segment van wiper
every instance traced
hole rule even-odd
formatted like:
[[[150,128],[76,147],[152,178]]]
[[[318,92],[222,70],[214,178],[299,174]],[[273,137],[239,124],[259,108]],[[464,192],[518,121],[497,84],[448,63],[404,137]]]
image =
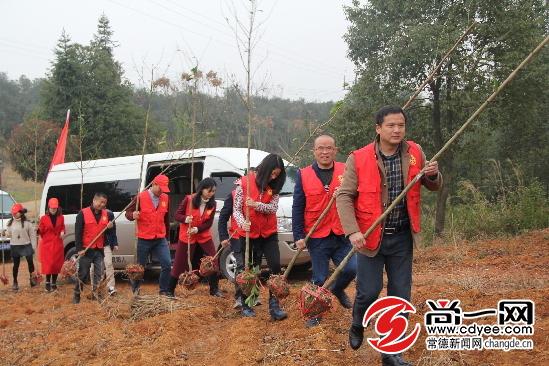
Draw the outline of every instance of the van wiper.
[[[282,196],[286,196],[293,195],[293,192],[280,192],[279,195]]]

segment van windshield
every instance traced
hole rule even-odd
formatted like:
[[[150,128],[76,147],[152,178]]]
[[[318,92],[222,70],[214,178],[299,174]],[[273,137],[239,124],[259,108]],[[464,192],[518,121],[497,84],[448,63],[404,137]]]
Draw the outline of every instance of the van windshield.
[[[286,179],[284,185],[281,190],[280,195],[285,196],[289,195],[293,195],[297,171],[297,167],[287,167],[286,170]]]
[[[11,196],[7,194],[0,194],[0,219],[4,219],[11,218],[11,208],[15,203]]]

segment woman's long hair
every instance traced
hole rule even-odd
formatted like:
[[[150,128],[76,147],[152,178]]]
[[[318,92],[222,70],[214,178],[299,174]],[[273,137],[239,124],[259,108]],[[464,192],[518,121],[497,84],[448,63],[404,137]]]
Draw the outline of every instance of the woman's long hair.
[[[24,224],[26,220],[27,221],[26,215],[27,209],[22,209],[24,210],[19,212],[21,212],[21,218],[20,216],[21,224],[22,228],[24,228]],[[11,226],[14,220],[14,219],[13,215],[12,218],[8,221],[7,225],[8,227]]]
[[[62,208],[59,206],[57,209],[57,211],[55,215],[56,216],[61,216],[62,214]],[[48,209],[46,211],[46,215],[51,216],[51,214],[49,210],[49,206]]]
[[[196,193],[192,199],[192,206],[195,208],[199,208],[201,203],[202,190],[207,189],[211,189],[217,186],[216,181],[212,178],[208,177],[199,182]],[[215,196],[214,194],[206,204],[206,209],[210,209],[214,208],[216,203],[215,200]]]
[[[274,194],[279,194],[285,182],[286,176],[285,168],[283,160],[279,155],[275,154],[268,154],[256,168],[256,183],[262,192],[263,191],[270,187]],[[271,175],[274,169],[280,168],[281,172],[276,179],[271,180]]]

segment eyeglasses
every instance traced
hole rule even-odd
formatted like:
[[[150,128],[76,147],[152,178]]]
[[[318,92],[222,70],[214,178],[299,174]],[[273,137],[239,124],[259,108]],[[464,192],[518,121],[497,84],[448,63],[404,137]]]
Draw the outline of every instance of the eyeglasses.
[[[325,152],[323,151],[328,152],[333,152],[335,149],[336,148],[332,146],[328,146],[326,147],[317,147],[316,146],[315,151]]]

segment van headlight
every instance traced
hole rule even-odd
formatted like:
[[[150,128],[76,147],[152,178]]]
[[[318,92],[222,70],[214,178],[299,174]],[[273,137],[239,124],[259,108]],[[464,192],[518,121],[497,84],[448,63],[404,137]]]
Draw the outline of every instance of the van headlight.
[[[287,217],[279,217],[277,218],[278,230],[280,232],[292,232],[292,219]]]

